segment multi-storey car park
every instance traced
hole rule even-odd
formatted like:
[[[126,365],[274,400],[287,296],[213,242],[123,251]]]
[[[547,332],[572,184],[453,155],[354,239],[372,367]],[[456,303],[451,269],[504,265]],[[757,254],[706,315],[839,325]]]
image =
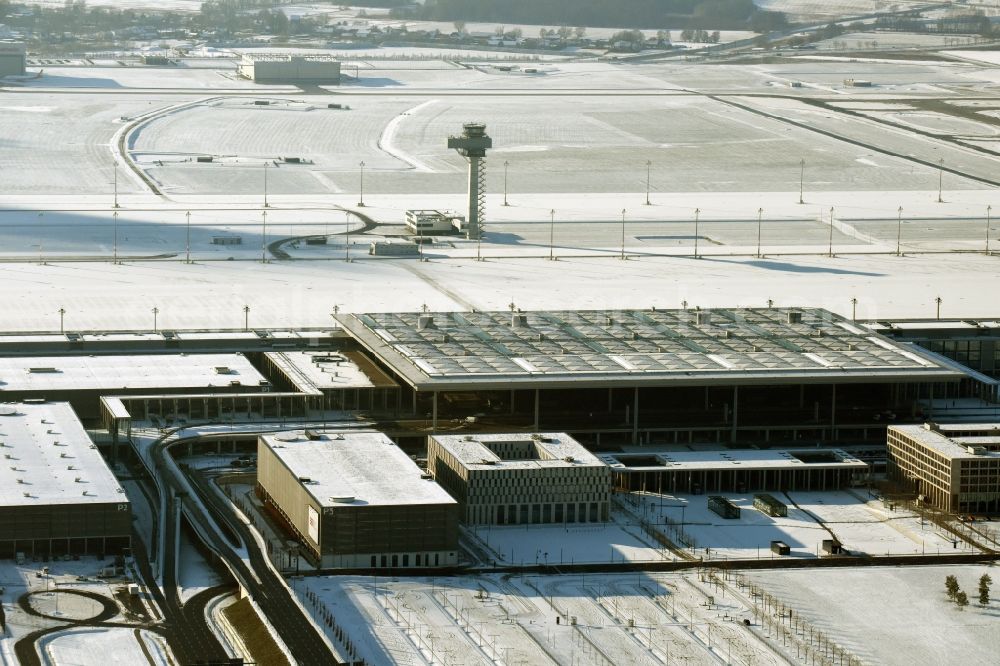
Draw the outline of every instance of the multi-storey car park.
[[[483,430],[568,431],[585,444],[597,447],[630,444],[757,443],[785,447],[801,442],[876,443],[883,441],[887,419],[918,419],[922,414],[922,400],[962,391],[970,375],[934,359],[917,348],[895,343],[825,309],[744,308],[704,310],[636,310],[340,314],[335,317],[346,332],[399,383],[412,415],[433,430],[460,420],[469,428]]]
[[[305,430],[259,437],[257,492],[304,544],[303,555],[317,566],[325,568],[372,568],[447,567],[458,563],[458,503],[414,463],[396,444],[382,433],[366,431],[332,432]]]
[[[0,404],[0,451],[3,459],[0,468],[0,558],[10,558],[21,552],[27,557],[50,557],[73,554],[101,555],[121,552],[131,546],[132,514],[129,499],[67,402],[32,401]]]

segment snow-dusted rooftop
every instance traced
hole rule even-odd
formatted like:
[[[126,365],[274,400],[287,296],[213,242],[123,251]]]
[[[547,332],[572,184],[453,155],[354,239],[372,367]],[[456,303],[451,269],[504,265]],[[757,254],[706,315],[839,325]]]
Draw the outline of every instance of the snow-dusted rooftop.
[[[241,386],[256,387],[266,380],[241,353],[229,354],[202,354],[61,356],[57,357],[14,357],[0,358],[0,396],[4,392],[29,392],[83,390],[164,389]]]
[[[900,425],[890,426],[890,431],[895,431],[943,455],[949,459],[969,459],[1000,458],[1000,422],[993,423],[969,423],[910,425]]]
[[[50,504],[113,503],[128,504],[128,499],[68,403],[0,403],[0,451],[4,458],[0,467],[0,504],[7,506],[38,506]]]
[[[600,458],[613,469],[619,470],[658,471],[683,469],[692,470],[751,469],[755,470],[785,468],[850,468],[867,469],[867,464],[839,449],[804,449],[800,450],[729,450],[707,451],[651,451],[647,453],[612,454],[599,454]]]
[[[455,500],[433,480],[426,478],[422,470],[397,446],[384,434],[372,431],[334,432],[320,432],[321,439],[309,439],[302,430],[260,436],[260,441],[267,446],[294,476],[304,480],[304,487],[322,507],[422,504],[456,504]]]
[[[473,469],[520,469],[591,466],[605,467],[605,463],[566,433],[543,433],[537,434],[516,433],[512,434],[444,435],[435,435],[431,438],[456,457],[466,467]],[[525,458],[504,457],[507,449],[523,454]]]
[[[266,353],[267,358],[287,376],[300,390],[386,387],[397,386],[368,360],[366,369],[362,369],[357,361],[366,362],[358,353],[325,351],[284,351]],[[369,373],[377,375],[372,378]]]
[[[827,311],[815,308],[745,308],[702,310],[625,310],[502,312],[391,313],[342,315],[336,317],[348,332],[418,389],[467,387],[498,379],[506,386],[577,386],[581,383],[664,383],[696,384],[720,380],[746,383],[784,381],[861,381],[878,378],[915,381],[923,378],[954,379],[960,375],[914,350],[909,350]]]

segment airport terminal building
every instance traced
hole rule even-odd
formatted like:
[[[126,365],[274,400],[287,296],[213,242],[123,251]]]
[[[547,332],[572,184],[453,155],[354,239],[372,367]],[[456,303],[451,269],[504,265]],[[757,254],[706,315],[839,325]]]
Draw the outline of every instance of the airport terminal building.
[[[335,318],[359,346],[401,386],[403,411],[426,421],[432,432],[445,423],[464,422],[466,431],[568,432],[591,449],[627,445],[759,444],[784,449],[806,444],[884,443],[886,421],[922,418],[921,400],[956,392],[968,374],[938,361],[918,348],[890,341],[844,318],[821,309],[743,308],[703,310],[611,310],[339,314]]]

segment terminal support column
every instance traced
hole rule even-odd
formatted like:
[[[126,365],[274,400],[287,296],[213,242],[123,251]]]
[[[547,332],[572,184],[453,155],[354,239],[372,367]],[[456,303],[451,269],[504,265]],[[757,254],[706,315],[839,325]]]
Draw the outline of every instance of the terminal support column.
[[[733,403],[732,418],[730,438],[732,442],[735,442],[737,438],[738,416],[738,386],[733,386]]]
[[[537,431],[540,426],[540,393],[539,389],[535,389],[534,402],[534,416],[533,429]]]
[[[637,385],[634,389],[633,403],[632,436],[633,444],[638,444],[638,432],[639,410],[639,388]]]

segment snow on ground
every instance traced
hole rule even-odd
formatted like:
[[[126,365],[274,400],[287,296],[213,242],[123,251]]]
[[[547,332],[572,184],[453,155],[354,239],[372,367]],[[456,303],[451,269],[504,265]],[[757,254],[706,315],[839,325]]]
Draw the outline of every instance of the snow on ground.
[[[958,51],[943,51],[941,54],[965,60],[970,60],[984,63],[990,65],[1000,65],[1000,51],[964,50]]]
[[[764,307],[771,298],[777,307],[810,305],[852,316],[851,298],[857,298],[858,318],[935,316],[935,297],[942,297],[942,317],[995,317],[995,303],[982,295],[1000,292],[1000,276],[996,257],[965,255],[797,257],[642,258],[623,262],[615,257],[563,259],[552,263],[544,259],[434,260],[291,262],[138,263],[6,264],[0,282],[9,306],[0,312],[0,329],[8,331],[58,331],[60,306],[66,309],[65,330],[153,330],[152,306],[159,307],[159,330],[194,328],[244,328],[243,305],[250,305],[249,327],[330,327],[334,304],[343,312],[436,310],[503,310],[511,302],[524,309],[681,307]]]
[[[117,589],[127,584],[125,579],[96,579],[101,568],[112,563],[108,558],[100,562],[96,557],[83,557],[79,560],[32,561],[30,557],[25,565],[18,565],[12,560],[0,560],[0,588],[6,588],[0,598],[6,617],[7,631],[0,636],[0,664],[12,666],[17,663],[13,655],[13,644],[22,636],[37,630],[58,625],[55,621],[25,614],[17,605],[16,600],[26,592],[41,592],[33,600],[33,605],[39,610],[53,615],[74,618],[91,617],[98,612],[95,602],[77,596],[61,594],[52,594],[52,590],[61,589],[79,590],[97,593],[111,599]],[[42,567],[48,567],[50,572],[47,576],[41,575]]]
[[[754,508],[752,493],[721,493],[742,510],[739,519],[724,519],[708,509],[706,495],[630,495],[626,505],[633,516],[647,521],[674,543],[687,547],[691,555],[707,559],[776,559],[770,550],[770,541],[782,541],[791,547],[791,557],[821,557],[821,541],[837,537],[847,550],[875,555],[898,554],[936,554],[954,551],[952,537],[932,523],[920,521],[919,516],[900,507],[891,510],[879,500],[865,500],[862,490],[855,492],[845,491],[799,492],[774,495],[788,506],[788,517],[772,517]],[[968,545],[961,542],[957,546],[967,553]]]
[[[182,533],[180,548],[180,556],[177,564],[178,582],[182,603],[187,601],[200,592],[211,587],[222,584],[222,580],[219,575],[207,562],[191,541],[187,534]]]
[[[122,628],[105,628],[101,629],[79,629],[56,633],[39,642],[48,664],[55,666],[133,666],[137,664],[149,664],[153,666],[167,666],[172,663],[163,639],[149,632]]]
[[[442,663],[489,664],[493,663],[624,664],[683,663],[696,664],[741,663],[788,664],[763,638],[758,627],[743,627],[742,618],[753,619],[752,604],[740,596],[706,584],[694,575],[613,574],[576,576],[480,576],[397,580],[378,577],[307,577],[297,584],[297,592],[305,607],[317,613],[326,608],[358,649],[358,656],[372,663],[421,664]],[[715,604],[708,604],[709,596],[714,594]]]
[[[800,508],[816,517],[839,539],[847,550],[875,555],[897,554],[902,555],[947,553],[956,552],[951,535],[902,507],[891,508],[879,500],[864,501],[859,494],[844,492],[793,492],[788,494]],[[958,548],[967,552],[969,545],[959,541]]]
[[[896,568],[831,569],[757,572],[752,574],[752,579],[836,641],[850,649],[863,663],[905,666],[916,664],[994,664],[1000,645],[1000,633],[996,629],[1000,603],[994,600],[984,608],[976,603],[978,579],[984,572],[997,579],[994,567],[969,565]],[[946,599],[944,582],[946,575],[955,575],[972,602],[964,611]]]
[[[532,525],[516,526],[486,526],[469,528],[494,555],[495,562],[499,565],[561,564],[634,561],[661,561],[670,557],[636,526],[612,523],[602,524]]]

